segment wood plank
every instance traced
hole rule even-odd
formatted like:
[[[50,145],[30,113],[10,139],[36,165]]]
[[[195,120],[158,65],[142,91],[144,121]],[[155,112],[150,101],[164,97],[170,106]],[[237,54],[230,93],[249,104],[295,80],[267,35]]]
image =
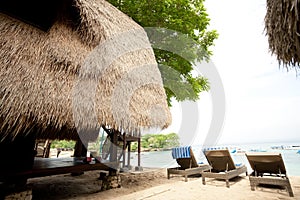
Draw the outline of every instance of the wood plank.
[[[77,172],[89,171],[94,170],[109,170],[111,165],[113,168],[115,163],[110,162],[104,163],[97,163],[93,164],[85,163],[83,162],[83,158],[74,158],[70,157],[72,158],[35,158],[33,167],[31,170],[27,170],[18,172],[0,171],[0,179],[21,178],[30,178],[48,176],[62,174]]]

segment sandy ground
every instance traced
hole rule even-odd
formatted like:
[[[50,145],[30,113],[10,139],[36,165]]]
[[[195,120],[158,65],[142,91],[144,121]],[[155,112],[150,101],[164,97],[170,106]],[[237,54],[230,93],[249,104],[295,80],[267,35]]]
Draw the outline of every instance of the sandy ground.
[[[248,178],[244,174],[230,181],[230,188],[226,188],[224,180],[208,179],[206,185],[202,185],[201,177],[190,177],[188,182],[184,182],[184,178],[179,176],[174,176],[167,180],[166,169],[145,169],[143,172],[121,173],[121,183],[123,187],[104,191],[100,191],[102,182],[98,180],[99,175],[99,171],[90,171],[80,176],[62,175],[30,179],[29,184],[32,189],[33,199],[48,199],[89,200],[104,199],[141,200],[145,199],[149,200],[164,199],[186,199],[193,200],[204,199],[213,200],[217,199],[244,200],[259,200],[263,199],[270,200],[296,199],[300,200],[300,177],[290,177],[295,197],[290,197],[285,189],[281,188],[261,186],[257,187],[255,191],[251,191]]]
[[[190,200],[197,199],[218,200],[218,199],[227,200],[227,199],[234,200],[274,200],[295,199],[300,200],[300,177],[290,177],[295,197],[290,197],[285,189],[276,187],[271,187],[261,186],[257,187],[255,191],[251,191],[248,176],[242,175],[230,181],[230,188],[226,187],[225,181],[206,178],[206,185],[202,185],[202,181],[201,177],[189,177],[188,182],[184,182],[184,178],[180,176],[172,176],[171,179],[167,179],[167,169],[146,169],[141,172],[132,172],[120,173],[121,181],[121,187],[104,191],[101,191],[101,181],[98,179],[100,171],[92,171],[86,172],[82,175],[78,176],[72,176],[69,174],[29,179],[28,184],[32,190],[33,200],[54,199],[77,200],[117,199],[128,200],[149,200],[164,199],[169,200],[186,199]],[[69,156],[71,152],[62,152],[59,157]]]

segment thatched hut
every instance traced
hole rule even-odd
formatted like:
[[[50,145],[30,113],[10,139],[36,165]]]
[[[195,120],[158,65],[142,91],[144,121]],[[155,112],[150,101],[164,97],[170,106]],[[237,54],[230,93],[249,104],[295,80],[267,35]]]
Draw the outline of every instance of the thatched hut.
[[[268,37],[269,47],[271,53],[276,55],[279,62],[282,65],[289,68],[294,67],[299,68],[300,60],[300,2],[292,0],[285,0],[281,1],[273,0],[267,0],[267,12],[265,16],[265,27],[266,33]]]
[[[0,129],[0,144],[18,140],[18,145],[32,141],[32,138],[63,139],[77,140],[79,131],[81,134],[94,133],[102,125],[108,125],[115,129],[121,130],[129,134],[133,134],[144,128],[157,127],[164,128],[168,126],[171,119],[159,70],[157,66],[152,48],[143,29],[130,18],[104,0],[76,0],[38,1],[32,0],[27,2],[11,0],[0,4]],[[18,9],[13,7],[18,5]]]
[[[123,41],[118,38],[134,37],[140,41],[147,43],[147,38],[142,28],[127,16],[105,1],[101,0],[75,0],[58,2],[55,8],[57,12],[52,24],[48,27],[44,27],[45,31],[5,14],[0,14],[0,74],[1,96],[0,119],[1,123],[0,132],[0,140],[20,134],[25,134],[34,131],[38,137],[47,138],[76,138],[76,124],[84,129],[94,128],[94,124],[89,124],[90,120],[84,120],[85,116],[95,115],[97,121],[100,125],[107,124],[117,129],[122,128],[130,132],[135,129],[151,127],[166,127],[170,122],[170,117],[159,71],[157,67],[151,67],[156,64],[153,52],[148,43],[146,48],[141,47],[125,52],[117,42],[122,42],[128,46],[131,41]],[[130,95],[129,109],[130,116],[113,111],[119,100],[128,96],[128,92],[134,87],[129,81],[135,81],[141,85]],[[105,46],[100,44],[110,40],[114,50],[119,50],[123,54],[113,59],[107,68],[102,66],[97,69],[89,69],[98,67],[108,54],[103,51]],[[97,83],[97,88],[95,94],[96,99],[93,106],[87,105],[90,97],[84,96],[87,88],[86,83],[81,83],[94,78]],[[149,118],[151,114],[149,108],[166,116],[163,120],[153,120]],[[135,67],[141,72],[140,77],[136,76],[131,80],[123,78],[129,74],[135,76],[132,72]],[[139,80],[150,76],[152,81]],[[119,83],[120,79],[128,82]],[[96,56],[103,57],[98,61]],[[162,109],[152,109],[157,106]],[[87,61],[92,66],[87,66]]]

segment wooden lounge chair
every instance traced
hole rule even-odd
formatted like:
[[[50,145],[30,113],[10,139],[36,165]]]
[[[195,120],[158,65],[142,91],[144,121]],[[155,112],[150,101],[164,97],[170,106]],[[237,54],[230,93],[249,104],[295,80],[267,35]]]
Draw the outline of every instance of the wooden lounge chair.
[[[227,149],[225,150],[221,149],[223,150],[212,150],[206,151],[204,152],[207,159],[211,167],[212,168],[208,171],[202,172],[202,182],[204,185],[206,184],[205,179],[206,177],[211,178],[222,179],[226,181],[226,185],[228,188],[230,187],[229,182],[229,180],[240,175],[241,174],[245,172],[247,176],[247,167],[244,165],[238,166],[237,167],[233,161],[229,151]]]
[[[201,173],[205,170],[209,170],[210,166],[206,164],[198,164],[196,160],[191,147],[187,146],[188,147],[178,147],[172,148],[172,155],[174,159],[176,159],[177,162],[179,166],[174,168],[168,168],[167,171],[167,175],[169,180],[171,174],[175,174],[180,175],[185,177],[185,182],[187,182],[189,174],[190,175],[197,175],[195,174],[201,175]]]
[[[253,171],[250,175],[249,178],[250,182],[251,190],[254,191],[256,186],[260,184],[275,185],[277,185],[282,186],[286,188],[289,194],[289,196],[294,197],[291,185],[288,177],[286,171],[283,159],[280,153],[269,153],[263,152],[265,153],[259,152],[261,153],[247,153],[246,156],[248,160]]]

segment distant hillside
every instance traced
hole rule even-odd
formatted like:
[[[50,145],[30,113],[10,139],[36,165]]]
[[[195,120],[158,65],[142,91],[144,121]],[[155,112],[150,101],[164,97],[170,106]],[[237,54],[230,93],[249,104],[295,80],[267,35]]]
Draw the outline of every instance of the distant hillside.
[[[169,149],[176,146],[179,146],[179,136],[175,133],[170,133],[168,134],[149,134],[143,135],[141,139],[141,143],[142,151],[147,151],[164,150]],[[137,143],[135,142],[133,143],[132,144],[131,149],[132,151],[136,151],[137,149]]]

